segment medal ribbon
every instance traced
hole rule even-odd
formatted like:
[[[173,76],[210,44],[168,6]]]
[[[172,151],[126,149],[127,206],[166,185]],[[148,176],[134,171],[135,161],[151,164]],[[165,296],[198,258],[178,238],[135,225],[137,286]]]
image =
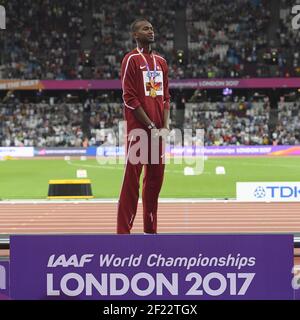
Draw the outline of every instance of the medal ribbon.
[[[150,81],[151,87],[154,88],[154,82],[156,75],[157,67],[156,60],[153,54],[151,54],[152,58],[153,58],[154,70],[154,75],[152,78],[150,70],[149,65],[144,55],[143,55],[141,50],[137,47],[137,50],[138,52],[142,57],[146,65],[147,70],[147,74]]]

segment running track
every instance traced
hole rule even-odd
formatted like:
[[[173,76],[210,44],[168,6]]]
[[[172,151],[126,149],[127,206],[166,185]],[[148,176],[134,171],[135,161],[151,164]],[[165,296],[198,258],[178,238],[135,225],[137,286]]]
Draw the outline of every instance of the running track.
[[[294,233],[300,233],[300,203],[244,203],[233,201],[183,201],[169,202],[163,201],[159,203],[158,224],[158,233]],[[60,233],[93,234],[115,233],[116,225],[116,215],[117,203],[112,201],[62,202],[24,202],[20,203],[11,201],[12,202],[0,202],[0,235],[19,234],[56,234]],[[143,233],[143,226],[141,204],[139,206],[132,233]]]
[[[246,203],[227,201],[196,202],[163,202],[159,203],[158,224],[158,233],[165,233],[278,233],[300,233],[300,203]],[[11,202],[0,203],[0,234],[33,233],[115,233],[117,202],[57,202],[53,203],[49,202],[25,202],[21,203]],[[134,225],[132,233],[143,233],[141,205],[140,203]]]

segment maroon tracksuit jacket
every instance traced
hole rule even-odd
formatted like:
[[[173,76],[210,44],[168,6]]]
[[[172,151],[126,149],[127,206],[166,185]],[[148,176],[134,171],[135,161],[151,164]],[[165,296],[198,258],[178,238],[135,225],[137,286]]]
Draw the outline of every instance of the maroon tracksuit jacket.
[[[164,109],[170,109],[170,99],[168,83],[168,68],[166,60],[157,54],[153,53],[142,52],[148,64],[149,70],[148,70],[144,59],[137,49],[135,49],[126,55],[122,61],[121,76],[123,95],[125,120],[127,121],[127,150],[124,177],[122,183],[118,207],[117,233],[122,234],[129,234],[136,214],[139,196],[139,181],[143,165],[144,167],[143,189],[142,194],[143,207],[144,229],[144,233],[157,233],[157,217],[158,197],[162,185],[164,172],[164,165],[160,160],[159,164],[144,164],[140,163],[134,164],[130,162],[130,150],[136,141],[129,140],[131,130],[139,128],[146,130],[148,137],[149,145],[149,160],[151,156],[150,140],[150,130],[137,120],[133,112],[134,109],[141,106],[157,128],[162,128],[164,123]],[[155,74],[156,96],[150,97],[150,87],[149,78]],[[156,74],[154,71],[154,58],[156,62]]]

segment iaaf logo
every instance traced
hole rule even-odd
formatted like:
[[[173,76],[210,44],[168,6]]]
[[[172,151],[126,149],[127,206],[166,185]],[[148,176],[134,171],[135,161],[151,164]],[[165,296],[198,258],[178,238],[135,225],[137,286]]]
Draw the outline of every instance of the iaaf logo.
[[[6,12],[5,8],[1,5],[0,6],[0,29],[6,29]]]
[[[6,290],[6,271],[4,266],[0,265],[0,290]]]
[[[267,187],[258,186],[254,191],[254,197],[260,199],[269,196],[272,198],[299,198],[300,196],[300,187],[294,186],[295,187],[285,186],[265,186]]]

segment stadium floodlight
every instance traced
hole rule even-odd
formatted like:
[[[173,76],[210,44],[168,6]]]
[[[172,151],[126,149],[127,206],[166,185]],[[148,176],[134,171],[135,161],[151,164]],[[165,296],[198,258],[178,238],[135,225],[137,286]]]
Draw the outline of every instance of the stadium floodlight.
[[[177,60],[180,65],[184,64],[184,59],[185,61],[184,56],[184,51],[182,50],[177,50]]]
[[[233,92],[231,88],[224,88],[223,90],[223,94],[224,96],[231,95],[232,95]]]

